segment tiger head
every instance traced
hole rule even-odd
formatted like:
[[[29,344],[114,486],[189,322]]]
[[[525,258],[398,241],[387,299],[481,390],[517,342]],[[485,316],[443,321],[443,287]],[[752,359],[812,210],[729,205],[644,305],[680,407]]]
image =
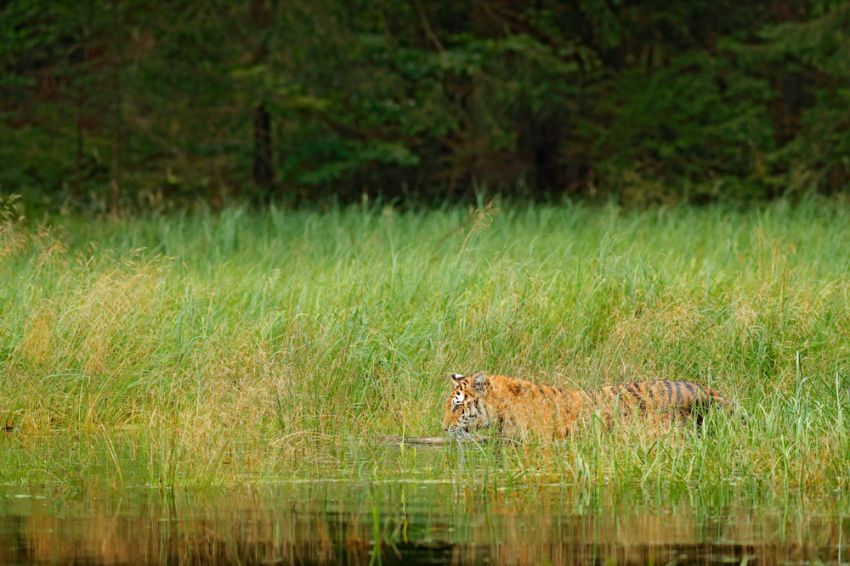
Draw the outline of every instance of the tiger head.
[[[447,401],[443,425],[444,430],[457,439],[469,438],[471,431],[481,428],[486,428],[490,421],[487,408],[487,398],[489,391],[489,383],[488,376],[483,372],[478,372],[471,376],[456,373],[450,374],[454,387],[451,395]]]

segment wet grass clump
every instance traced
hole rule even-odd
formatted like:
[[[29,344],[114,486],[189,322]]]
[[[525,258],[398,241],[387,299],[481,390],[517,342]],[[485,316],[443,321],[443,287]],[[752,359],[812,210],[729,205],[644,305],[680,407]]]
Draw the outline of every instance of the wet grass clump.
[[[744,212],[721,206],[626,211],[616,207],[536,206],[404,212],[391,208],[340,208],[324,212],[242,209],[92,221],[59,217],[37,225],[6,222],[0,229],[0,483],[197,485],[297,477],[470,479],[505,483],[554,482],[598,489],[625,484],[703,486],[740,485],[748,489],[783,489],[823,495],[847,490],[850,483],[850,333],[850,210],[831,201],[815,200],[792,206],[784,202]],[[468,448],[387,449],[372,442],[379,434],[437,435],[449,384],[445,374],[481,369],[568,387],[584,387],[642,379],[690,380],[708,385],[739,402],[746,419],[717,413],[703,435],[687,428],[662,434],[639,427],[618,431],[597,428],[568,441]]]

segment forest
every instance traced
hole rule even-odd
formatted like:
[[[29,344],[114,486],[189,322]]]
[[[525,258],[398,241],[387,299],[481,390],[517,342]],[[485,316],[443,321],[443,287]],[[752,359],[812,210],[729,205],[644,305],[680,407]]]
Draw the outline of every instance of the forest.
[[[685,3],[650,0],[465,0],[459,1],[391,0],[226,0],[159,2],[144,0],[10,0],[0,12],[0,194],[19,194],[28,208],[67,211],[167,210],[200,202],[218,208],[234,203],[297,205],[375,199],[398,203],[467,202],[488,193],[521,200],[613,200],[623,205],[757,201],[811,194],[846,194],[850,177],[850,3],[832,0],[693,0]]]

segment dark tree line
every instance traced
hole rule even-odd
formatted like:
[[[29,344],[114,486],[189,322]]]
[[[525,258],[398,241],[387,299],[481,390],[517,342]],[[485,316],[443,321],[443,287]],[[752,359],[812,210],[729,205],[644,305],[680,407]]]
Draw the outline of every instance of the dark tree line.
[[[0,11],[0,190],[49,206],[100,207],[160,207],[200,198],[218,204],[227,199],[310,201],[330,196],[349,201],[367,195],[430,201],[464,198],[479,190],[525,197],[617,197],[626,202],[732,198],[763,199],[791,193],[847,191],[850,173],[850,3],[831,0],[693,0],[686,2],[627,0],[439,0],[222,0],[157,2],[138,0],[8,0]]]

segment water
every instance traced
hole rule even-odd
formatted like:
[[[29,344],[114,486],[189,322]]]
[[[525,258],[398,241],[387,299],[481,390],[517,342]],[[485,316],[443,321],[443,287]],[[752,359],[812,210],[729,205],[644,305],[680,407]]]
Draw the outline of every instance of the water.
[[[354,564],[732,564],[838,563],[849,561],[850,517],[833,503],[783,497],[784,504],[764,506],[746,497],[688,492],[648,494],[636,488],[631,495],[590,495],[555,485],[502,488],[461,482],[395,481],[330,481],[259,484],[233,489],[171,491],[146,488],[72,494],[62,491],[0,488],[0,564],[39,563],[110,564],[164,563],[315,564]]]

